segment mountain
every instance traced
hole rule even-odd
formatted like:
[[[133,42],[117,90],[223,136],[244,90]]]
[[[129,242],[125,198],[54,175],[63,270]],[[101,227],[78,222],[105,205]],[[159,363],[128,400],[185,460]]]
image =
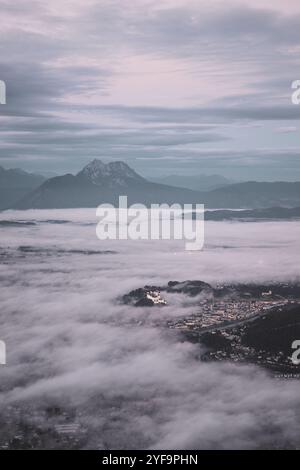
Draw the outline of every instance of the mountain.
[[[121,161],[117,161],[106,164],[99,160],[95,159],[83,168],[77,175],[78,177],[90,182],[101,187],[118,188],[129,188],[136,183],[142,183],[146,181],[144,178],[139,175],[125,163]]]
[[[169,204],[202,203],[208,208],[261,208],[282,206],[287,207],[300,207],[300,182],[293,183],[281,182],[268,183],[262,182],[249,182],[233,184],[210,191],[195,191],[152,182],[145,179],[123,162],[113,162],[105,164],[100,160],[93,160],[76,175],[69,174],[48,179],[24,197],[12,207],[20,209],[39,208],[96,207],[102,203],[118,204],[119,195],[127,195],[129,204],[140,203],[148,205],[165,203]]]
[[[124,162],[113,162],[105,164],[100,160],[95,159],[87,165],[76,175],[67,174],[62,176],[51,178],[43,183],[40,187],[36,189],[19,201],[14,207],[18,209],[39,208],[55,208],[96,207],[102,203],[118,204],[119,195],[127,195],[129,204],[138,203],[142,203],[148,205],[152,203],[160,203],[164,202],[170,204],[178,202],[183,203],[192,203],[199,199],[199,194],[187,189],[173,187],[150,182],[139,175]]]
[[[66,175],[54,177],[47,180],[39,187],[28,194],[17,203],[14,208],[18,209],[41,208],[55,208],[90,207],[92,201],[98,197],[99,191],[96,186],[71,174],[66,174]]]
[[[197,191],[210,191],[233,183],[233,181],[219,175],[169,175],[161,177],[154,178],[150,178],[150,181],[162,184],[165,184],[177,187],[181,187],[186,188]]]
[[[43,176],[26,172],[20,169],[5,169],[0,166],[0,209],[10,207],[23,197],[30,191],[38,187],[45,179]]]

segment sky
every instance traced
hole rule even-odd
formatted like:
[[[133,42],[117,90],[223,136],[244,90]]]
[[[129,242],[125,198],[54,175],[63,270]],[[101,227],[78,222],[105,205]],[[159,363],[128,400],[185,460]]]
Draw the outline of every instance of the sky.
[[[300,4],[298,0],[160,0],[74,0],[41,2],[34,0],[0,1],[1,18],[0,35],[0,79],[5,81],[7,89],[7,104],[0,106],[0,164],[7,168],[20,167],[28,171],[61,173],[78,171],[92,159],[99,158],[105,161],[123,160],[144,176],[175,174],[220,174],[238,180],[300,180],[299,143],[299,127],[300,107],[291,103],[292,82],[300,78]]]

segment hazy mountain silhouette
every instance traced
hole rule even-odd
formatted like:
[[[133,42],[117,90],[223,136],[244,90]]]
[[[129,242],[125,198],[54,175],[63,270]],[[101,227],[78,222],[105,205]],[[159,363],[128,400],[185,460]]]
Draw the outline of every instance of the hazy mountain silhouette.
[[[158,184],[150,182],[138,174],[126,164],[123,162],[113,162],[105,164],[100,160],[94,160],[87,165],[76,175],[68,174],[48,179],[38,188],[23,198],[15,207],[20,209],[37,208],[91,207],[95,207],[102,203],[118,204],[119,195],[127,195],[129,204],[138,203],[148,204],[165,202],[170,204],[176,202],[185,203],[191,203],[195,202],[196,193],[187,189],[170,187],[166,185]]]
[[[210,191],[233,183],[235,182],[220,175],[169,175],[161,177],[151,178],[150,177],[150,181],[162,184],[165,184],[177,187],[181,187],[186,188],[197,191]]]
[[[300,206],[300,182],[260,182],[250,181],[248,182],[238,183],[219,188],[208,193],[207,202],[208,207],[225,208],[263,208],[279,206],[288,207],[295,207]]]
[[[26,172],[20,169],[5,169],[0,166],[0,209],[4,209],[13,205],[30,191],[40,186],[45,179],[43,176]]]
[[[95,207],[102,203],[118,204],[119,195],[127,195],[129,204],[142,203],[147,205],[157,203],[179,204],[188,203],[203,203],[209,208],[259,208],[280,206],[287,207],[295,207],[300,206],[300,182],[293,183],[285,182],[249,182],[233,184],[210,191],[197,191],[151,182],[141,176],[123,162],[113,162],[105,164],[100,160],[93,160],[76,175],[67,174],[49,179],[21,199],[14,207],[19,209],[40,208]]]

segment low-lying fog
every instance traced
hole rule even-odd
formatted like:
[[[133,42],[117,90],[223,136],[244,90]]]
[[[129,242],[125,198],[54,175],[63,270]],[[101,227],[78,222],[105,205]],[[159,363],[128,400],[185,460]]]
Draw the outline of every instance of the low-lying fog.
[[[44,409],[54,406],[74,412],[73,420],[80,424],[85,433],[85,448],[149,448],[190,449],[250,448],[288,444],[297,446],[300,431],[299,384],[294,380],[276,380],[257,367],[199,362],[199,346],[182,341],[178,334],[165,328],[166,319],[186,314],[181,297],[176,295],[167,308],[135,308],[121,304],[118,298],[132,289],[147,284],[164,284],[170,280],[197,279],[212,283],[227,282],[289,280],[299,279],[300,243],[300,222],[207,222],[205,226],[205,246],[202,252],[186,252],[182,241],[98,241],[95,233],[97,221],[94,210],[78,210],[5,212],[0,215],[1,246],[0,339],[7,343],[7,365],[0,366],[1,388],[1,444],[14,434],[20,420],[46,430],[63,421],[61,416],[47,417]],[[4,224],[4,221],[28,222],[23,225]],[[186,309],[192,312],[193,306],[187,305]]]

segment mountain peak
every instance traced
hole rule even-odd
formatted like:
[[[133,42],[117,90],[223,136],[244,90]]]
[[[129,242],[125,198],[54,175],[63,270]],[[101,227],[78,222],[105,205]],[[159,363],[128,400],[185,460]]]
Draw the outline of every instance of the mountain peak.
[[[89,166],[102,166],[106,165],[102,162],[102,160],[96,158],[94,159],[86,165],[86,167]]]
[[[90,169],[102,169],[106,166],[105,165],[100,159],[94,159],[86,165],[84,167],[82,171],[84,171]]]
[[[88,164],[76,175],[78,176],[87,179],[94,184],[98,185],[113,186],[128,186],[132,180],[138,180],[140,181],[144,179],[139,175],[123,161],[115,161],[104,164],[100,159],[95,159]]]

